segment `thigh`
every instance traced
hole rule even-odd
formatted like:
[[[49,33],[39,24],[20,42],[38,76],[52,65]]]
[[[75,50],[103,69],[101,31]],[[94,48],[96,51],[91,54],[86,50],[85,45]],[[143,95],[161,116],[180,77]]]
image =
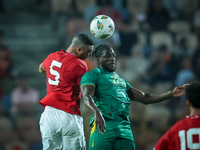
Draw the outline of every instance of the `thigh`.
[[[86,145],[84,133],[83,122],[83,118],[81,116],[73,115],[69,115],[72,117],[69,121],[71,122],[71,124],[70,126],[63,127],[62,135],[63,145],[63,150],[84,150],[86,149]],[[66,128],[68,127],[68,129]]]
[[[122,138],[118,139],[114,146],[112,150],[135,150],[135,146],[134,142],[128,139],[120,139]]]
[[[53,124],[49,124],[47,120],[49,118],[48,115],[43,113],[41,116],[40,121],[40,130],[42,139],[43,149],[44,150],[61,150],[62,146],[62,140],[60,134],[55,132],[52,132],[51,125]]]
[[[118,137],[117,132],[112,126],[107,123],[106,124],[106,132],[104,132],[104,134],[99,133],[99,129],[97,128],[96,132],[95,129],[95,122],[94,122],[91,128],[90,135],[89,134],[89,139],[88,150],[112,150],[113,147]]]
[[[86,148],[85,139],[82,137],[74,137],[64,136],[62,137],[63,143],[63,149],[61,150],[86,150]]]

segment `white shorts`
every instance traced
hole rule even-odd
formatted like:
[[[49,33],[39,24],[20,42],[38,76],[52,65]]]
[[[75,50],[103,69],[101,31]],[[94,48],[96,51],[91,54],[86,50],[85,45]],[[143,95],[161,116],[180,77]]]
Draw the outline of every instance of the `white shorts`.
[[[46,106],[44,111],[41,116],[40,121],[40,128],[42,139],[43,146],[43,150],[85,150],[86,148],[85,136],[84,135],[83,120],[82,116],[70,114],[58,109],[48,106]]]

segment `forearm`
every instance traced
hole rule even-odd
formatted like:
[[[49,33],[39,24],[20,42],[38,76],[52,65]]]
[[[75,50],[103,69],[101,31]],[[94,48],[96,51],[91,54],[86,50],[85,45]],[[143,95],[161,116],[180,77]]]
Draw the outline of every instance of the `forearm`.
[[[172,91],[168,91],[168,92],[160,94],[144,94],[144,96],[142,98],[138,99],[135,100],[138,101],[139,101],[145,104],[148,104],[161,102],[168,99],[173,97],[173,95]]]
[[[92,97],[90,96],[92,95],[87,95],[89,96],[84,96],[84,99],[83,97],[85,105],[89,108],[95,113],[96,111],[100,111],[99,110],[94,101]]]
[[[168,92],[160,94],[147,94],[147,97],[149,97],[147,100],[148,105],[150,103],[155,103],[163,101],[173,97],[173,95],[172,91],[168,91]]]

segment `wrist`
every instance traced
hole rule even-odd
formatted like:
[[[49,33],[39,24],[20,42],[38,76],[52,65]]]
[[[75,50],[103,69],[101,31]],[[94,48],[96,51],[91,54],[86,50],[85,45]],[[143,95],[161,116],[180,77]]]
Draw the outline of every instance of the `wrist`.
[[[170,96],[173,97],[174,97],[175,94],[173,90],[169,92]]]

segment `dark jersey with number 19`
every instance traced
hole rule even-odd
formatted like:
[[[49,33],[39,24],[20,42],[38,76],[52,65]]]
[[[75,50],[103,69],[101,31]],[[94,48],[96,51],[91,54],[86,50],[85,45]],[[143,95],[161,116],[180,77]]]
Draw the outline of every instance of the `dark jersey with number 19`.
[[[74,114],[81,115],[80,108],[80,99],[81,95],[80,90],[80,81],[83,74],[87,72],[87,66],[85,62],[72,54],[65,52],[62,50],[50,54],[43,62],[42,65],[46,72],[47,92],[47,94],[39,103],[45,107],[47,105],[64,111],[68,113]]]

